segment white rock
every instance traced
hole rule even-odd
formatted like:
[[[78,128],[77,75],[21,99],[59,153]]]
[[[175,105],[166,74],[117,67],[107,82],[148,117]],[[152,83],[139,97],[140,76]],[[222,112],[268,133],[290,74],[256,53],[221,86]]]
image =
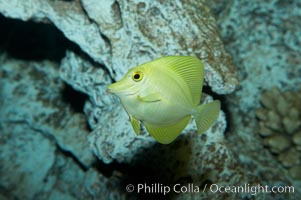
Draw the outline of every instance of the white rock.
[[[62,95],[64,88],[64,83],[59,77],[58,64],[49,61],[35,62],[26,61],[11,59],[4,55],[0,57],[1,66],[0,73],[5,72],[6,76],[1,78],[0,83],[1,87],[1,95],[5,95],[5,99],[3,99],[0,115],[0,120],[4,120],[10,122],[14,122],[21,121],[29,125],[32,129],[50,137],[53,137],[60,148],[74,155],[82,165],[88,167],[94,162],[95,158],[91,152],[86,138],[89,132],[84,114],[74,112],[69,104],[64,102]],[[24,76],[19,76],[21,71]]]
[[[81,49],[97,62],[105,65],[114,79],[120,79],[128,69],[137,65],[165,55],[195,55],[201,58],[204,62],[206,73],[205,79],[215,92],[221,94],[231,93],[235,88],[238,82],[235,76],[235,70],[230,57],[224,50],[222,42],[219,37],[215,21],[209,10],[204,3],[204,1],[197,1],[191,0],[183,2],[147,1],[144,2],[139,0],[131,1],[117,1],[107,0],[100,2],[95,0],[73,1],[29,0],[20,2],[16,0],[10,1],[0,1],[0,12],[6,16],[26,20],[32,19],[45,22],[49,21],[62,31],[67,38],[79,45]]]
[[[37,130],[33,130],[25,121],[12,121],[3,123],[4,119],[0,117],[0,129],[1,133],[0,140],[1,146],[0,151],[1,171],[1,188],[5,191],[9,191],[9,195],[25,199],[34,199],[36,194],[42,192],[45,186],[44,181],[54,163],[56,146],[46,137]],[[47,162],[45,162],[45,158],[47,158]]]

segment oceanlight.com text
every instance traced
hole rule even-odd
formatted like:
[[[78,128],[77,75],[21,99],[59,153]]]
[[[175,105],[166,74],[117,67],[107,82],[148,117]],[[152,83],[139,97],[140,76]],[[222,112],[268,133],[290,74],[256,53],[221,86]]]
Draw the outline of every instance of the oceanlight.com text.
[[[175,184],[171,186],[170,185],[166,185],[159,183],[148,184],[148,183],[135,184],[137,185],[129,184],[126,187],[126,192],[135,192],[139,194],[141,193],[148,194],[161,194],[165,195],[171,193],[202,193],[206,192],[217,193],[244,193],[252,195],[255,195],[259,193],[294,193],[294,186],[273,186],[257,184],[257,185],[244,184],[239,186],[230,186],[215,184],[206,184],[202,187],[192,184],[194,183],[184,185],[180,184]]]

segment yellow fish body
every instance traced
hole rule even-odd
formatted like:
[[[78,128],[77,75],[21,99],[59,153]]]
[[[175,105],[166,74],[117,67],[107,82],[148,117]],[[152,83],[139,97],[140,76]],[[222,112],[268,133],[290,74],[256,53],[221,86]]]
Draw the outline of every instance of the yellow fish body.
[[[130,69],[124,77],[119,81],[108,86],[109,91],[117,95],[120,99],[125,109],[129,115],[131,123],[136,134],[140,134],[140,122],[142,122],[149,133],[159,142],[163,144],[171,143],[183,130],[189,122],[192,115],[194,117],[199,133],[202,133],[209,129],[218,116],[220,108],[220,101],[215,101],[200,105],[200,100],[204,75],[204,70],[202,62],[198,58],[190,56],[166,56]]]

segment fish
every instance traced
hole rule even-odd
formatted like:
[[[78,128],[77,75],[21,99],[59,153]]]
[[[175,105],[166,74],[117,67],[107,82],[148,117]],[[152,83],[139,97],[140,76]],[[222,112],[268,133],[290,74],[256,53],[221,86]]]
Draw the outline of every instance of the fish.
[[[169,144],[175,140],[185,128],[193,116],[197,129],[198,133],[206,132],[216,120],[220,111],[220,100],[215,100],[205,104],[200,104],[202,90],[204,78],[204,66],[201,60],[194,56],[165,56],[129,69],[122,79],[112,84],[108,85],[108,92],[115,94],[120,100],[129,117],[132,126],[135,133],[139,135],[141,131],[141,125],[144,125],[148,133],[158,142],[162,144]]]

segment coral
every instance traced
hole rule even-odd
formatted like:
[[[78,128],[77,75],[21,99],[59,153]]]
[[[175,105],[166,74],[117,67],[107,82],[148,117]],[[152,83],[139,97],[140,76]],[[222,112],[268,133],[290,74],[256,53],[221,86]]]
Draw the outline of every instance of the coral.
[[[264,138],[263,142],[265,146],[267,146],[272,153],[276,155],[279,161],[284,167],[288,169],[289,173],[292,177],[292,178],[301,180],[300,172],[301,156],[300,140],[301,132],[301,90],[295,91],[288,91],[284,92],[280,91],[276,86],[270,90],[263,92],[261,96],[260,101],[263,107],[256,110],[256,115],[259,120],[259,134]]]
[[[30,19],[47,23],[51,22],[59,29],[63,32],[66,37],[75,43],[95,61],[106,66],[111,76],[117,79],[121,78],[129,68],[164,55],[187,55],[194,54],[203,59],[205,64],[206,74],[206,81],[215,92],[221,94],[231,93],[235,88],[237,81],[235,75],[235,69],[232,63],[231,58],[225,51],[217,31],[215,21],[204,1],[195,2],[194,0],[174,2],[137,0],[133,1],[123,1],[107,0],[100,2],[95,0],[57,1],[46,0],[46,1],[33,0],[25,1],[12,0],[12,1],[0,1],[0,12],[7,17],[16,18],[24,20]]]

